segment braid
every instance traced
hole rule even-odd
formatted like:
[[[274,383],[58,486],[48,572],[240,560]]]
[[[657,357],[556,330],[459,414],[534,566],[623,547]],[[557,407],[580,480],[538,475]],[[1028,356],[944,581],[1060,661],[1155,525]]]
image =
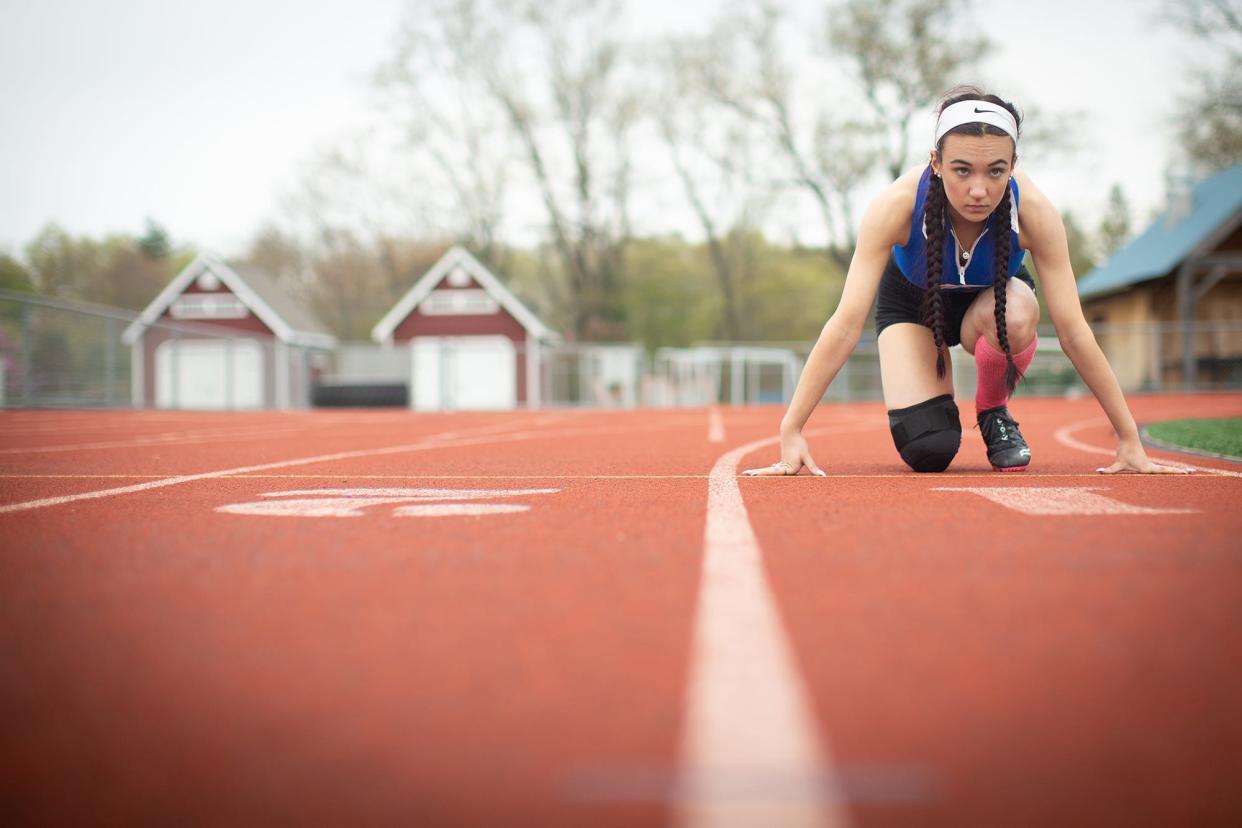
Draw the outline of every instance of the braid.
[[[932,175],[925,202],[925,222],[927,230],[926,257],[926,285],[922,305],[922,320],[924,325],[931,329],[937,352],[937,377],[942,379],[945,375],[945,325],[944,302],[940,287],[942,279],[943,257],[945,240],[944,213],[946,198],[942,180],[938,176]]]
[[[1014,362],[1007,334],[1006,317],[1006,307],[1007,287],[1009,280],[1009,261],[1011,249],[1011,191],[1007,183],[1002,200],[994,212],[991,221],[995,239],[995,249],[994,310],[997,338],[1007,362],[1005,381],[1008,392],[1013,392],[1021,376]]]

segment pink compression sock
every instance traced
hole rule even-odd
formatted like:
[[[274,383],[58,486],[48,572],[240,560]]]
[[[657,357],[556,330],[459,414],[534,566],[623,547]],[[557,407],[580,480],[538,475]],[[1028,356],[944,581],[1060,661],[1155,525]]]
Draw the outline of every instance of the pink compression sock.
[[[975,356],[977,371],[976,411],[980,412],[1005,405],[1009,397],[1005,382],[1007,363],[1004,353],[991,345],[985,336],[980,336],[975,348]],[[1020,374],[1024,374],[1033,359],[1038,339],[1037,335],[1022,352],[1013,354],[1013,360]]]

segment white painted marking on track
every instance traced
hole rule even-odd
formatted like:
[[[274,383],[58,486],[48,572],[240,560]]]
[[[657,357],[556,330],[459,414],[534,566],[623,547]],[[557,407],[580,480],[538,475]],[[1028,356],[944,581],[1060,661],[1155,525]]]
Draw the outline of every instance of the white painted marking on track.
[[[966,492],[976,494],[1007,508],[1029,515],[1054,515],[1059,516],[1082,515],[1146,515],[1169,514],[1197,514],[1200,510],[1157,508],[1131,505],[1094,493],[1108,490],[1100,487],[1010,487],[935,487],[932,491],[953,492]]]
[[[421,480],[651,480],[708,479],[708,474],[498,474],[451,475],[447,474],[395,474],[381,475],[342,473],[338,471],[306,474],[244,474],[230,475],[235,479],[294,480],[396,480],[400,481]],[[162,479],[168,475],[144,474],[0,474],[0,479],[28,480],[45,479],[80,479],[84,480],[107,479]],[[836,473],[827,476],[838,479],[891,479],[921,481],[926,477],[913,472],[868,474]],[[1100,474],[1092,472],[1076,472],[1068,473],[1027,471],[1022,473],[1023,480],[1062,478],[1100,480]],[[996,480],[997,473],[990,470],[986,472],[937,473],[937,479],[979,479]],[[1167,476],[1168,480],[1194,480],[1192,475]],[[760,480],[778,480],[781,476],[753,478]]]
[[[556,438],[573,435],[632,433],[645,430],[658,430],[669,427],[668,422],[652,427],[569,428],[556,430],[524,431],[445,440],[442,435],[432,435],[418,442],[374,449],[354,450],[194,474],[172,476],[137,484],[74,494],[0,505],[0,514],[18,512],[89,500],[141,492],[203,480],[245,476],[269,470],[345,460],[478,445]],[[847,426],[807,430],[807,436],[829,431],[858,430]],[[338,478],[351,476],[335,471],[318,477]],[[686,425],[686,421],[676,420],[674,425]],[[767,443],[777,442],[777,438],[770,438]]]
[[[1055,439],[1063,445],[1088,453],[1104,455],[1111,457],[1116,457],[1116,449],[1109,449],[1084,443],[1073,436],[1075,432],[1087,427],[1107,424],[1106,420],[1094,418],[1072,423],[1057,430],[1054,435]],[[1161,458],[1157,462],[1164,465],[1221,476],[1242,477],[1242,473],[1229,470],[1193,465],[1173,460]]]
[[[529,511],[531,506],[523,504],[480,504],[462,503],[460,504],[437,504],[404,506],[397,509],[394,514],[401,517],[477,516],[499,514],[509,514]]]
[[[0,455],[67,452],[137,447],[158,447],[178,445],[194,445],[224,442],[241,442],[266,438],[305,439],[308,427],[325,429],[340,425],[357,426],[356,422],[348,420],[315,419],[301,422],[293,421],[223,427],[212,430],[194,430],[138,435],[125,439],[49,446],[0,448]],[[476,427],[464,430],[439,433],[426,438],[430,440],[452,440],[464,434],[476,436],[561,420],[565,417],[541,416]],[[375,418],[371,416],[366,422],[370,426]]]
[[[558,489],[541,488],[537,489],[462,489],[440,488],[348,488],[346,489],[313,489],[263,493],[262,497],[308,496],[347,497],[383,497],[425,501],[462,500],[472,500],[514,496],[556,493]]]
[[[407,502],[404,498],[380,497],[295,498],[283,500],[230,504],[215,508],[217,512],[232,514],[271,517],[292,517],[313,518],[324,517],[343,518],[364,517],[366,508],[389,504],[397,504]]]
[[[269,500],[218,506],[215,511],[230,514],[275,517],[324,517],[347,518],[364,516],[367,508],[384,505],[404,504],[394,512],[397,516],[410,517],[503,514],[527,511],[530,507],[524,504],[500,504],[444,503],[438,501],[463,501],[525,496],[557,493],[559,489],[490,489],[388,488],[362,489],[345,489],[299,490],[262,493]]]
[[[512,442],[562,436],[569,434],[615,432],[619,429],[567,429],[559,431],[520,432],[446,441],[428,438],[420,442],[374,449],[355,450],[202,473],[171,477],[138,484],[63,496],[45,498],[0,506],[0,514],[29,510],[88,500],[140,492],[202,480],[223,478],[266,470],[334,461],[501,442]]]
[[[841,803],[833,797],[830,762],[764,571],[762,556],[737,485],[737,465],[745,454],[780,441],[771,437],[734,449],[718,459],[709,476],[704,558],[696,611],[680,763],[676,823],[681,828],[722,828],[726,826],[845,826],[848,817]],[[768,780],[768,785],[756,787],[743,784],[752,779]]]
[[[300,436],[304,433],[292,428],[266,429],[256,429],[210,432],[181,432],[136,436],[131,439],[48,446],[24,447],[13,447],[0,449],[0,455],[52,453],[122,448],[157,447],[177,445],[196,445],[217,442],[225,442]]]
[[[721,412],[718,407],[712,406],[708,411],[708,420],[709,420],[707,441],[711,443],[723,443],[726,438],[725,429]]]
[[[1110,456],[1115,456],[1116,451],[1086,444],[1073,437],[1073,433],[1088,426],[1100,425],[1102,421],[1096,418],[1084,420],[1062,427],[1055,432],[1054,438],[1065,446],[1089,453]]]

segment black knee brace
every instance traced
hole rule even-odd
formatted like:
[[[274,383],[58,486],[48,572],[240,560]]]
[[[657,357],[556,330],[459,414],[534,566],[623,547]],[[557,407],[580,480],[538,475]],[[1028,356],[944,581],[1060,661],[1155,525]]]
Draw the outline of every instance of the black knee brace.
[[[942,472],[948,467],[960,447],[962,429],[958,409],[951,395],[945,394],[906,408],[888,411],[890,428],[897,449],[903,460],[916,472]]]

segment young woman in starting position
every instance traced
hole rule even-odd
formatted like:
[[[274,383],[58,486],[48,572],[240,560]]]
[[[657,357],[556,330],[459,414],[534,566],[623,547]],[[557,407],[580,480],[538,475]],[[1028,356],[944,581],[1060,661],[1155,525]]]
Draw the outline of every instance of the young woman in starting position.
[[[902,176],[875,198],[864,214],[841,300],[810,354],[781,426],[781,459],[772,466],[745,472],[754,475],[795,475],[804,466],[822,476],[800,431],[857,343],[877,292],[876,321],[883,390],[893,440],[903,461],[917,472],[944,472],[960,448],[962,430],[953,391],[947,348],[959,343],[975,357],[978,373],[975,415],[995,471],[1023,471],[1032,455],[1007,407],[1008,399],[1036,351],[1039,310],[1032,278],[1022,264],[1026,250],[1032,255],[1061,347],[1100,404],[1119,438],[1115,461],[1100,472],[1170,473],[1182,470],[1150,461],[1119,385],[1083,316],[1071,267],[1065,230],[1059,213],[1023,172],[1015,170],[1021,116],[1013,104],[973,87],[957,87],[940,104],[929,166]]]

